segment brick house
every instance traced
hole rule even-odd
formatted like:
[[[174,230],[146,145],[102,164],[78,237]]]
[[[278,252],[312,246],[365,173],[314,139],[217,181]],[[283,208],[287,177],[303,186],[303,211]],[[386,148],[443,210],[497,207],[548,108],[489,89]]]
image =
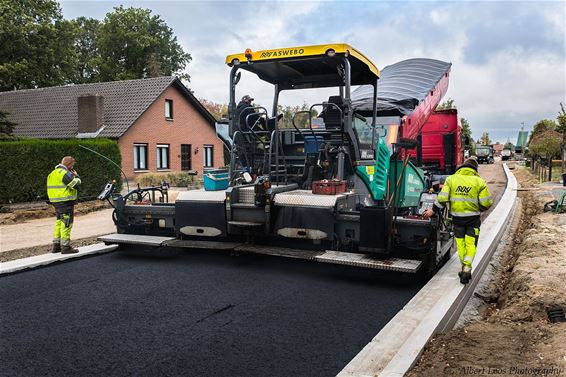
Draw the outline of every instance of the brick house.
[[[501,156],[501,152],[503,151],[504,147],[504,145],[499,143],[500,142],[496,142],[496,143],[492,145],[492,147],[494,151],[494,156]]]
[[[0,93],[0,110],[10,113],[7,118],[17,124],[13,134],[21,137],[58,139],[103,137],[117,140],[122,156],[122,168],[129,180],[145,173],[196,171],[201,174],[206,167],[219,167],[224,165],[223,143],[216,135],[214,118],[176,77],[159,77],[155,78],[44,88]]]

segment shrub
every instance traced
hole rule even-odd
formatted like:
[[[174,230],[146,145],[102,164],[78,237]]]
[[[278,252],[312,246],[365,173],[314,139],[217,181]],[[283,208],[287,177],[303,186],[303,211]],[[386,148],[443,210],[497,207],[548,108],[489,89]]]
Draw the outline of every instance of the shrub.
[[[82,181],[79,191],[79,199],[91,199],[97,196],[107,181],[117,180],[119,190],[121,186],[121,174],[119,168],[95,154],[80,147],[82,145],[98,152],[120,165],[121,157],[117,142],[109,139],[65,140],[26,139],[22,140],[0,142],[0,167],[3,177],[0,181],[0,203],[7,203],[42,200],[47,200],[46,185],[47,176],[61,160],[65,155],[72,155],[77,161],[75,167]]]
[[[170,186],[175,187],[186,187],[197,182],[193,175],[189,175],[188,173],[181,172],[179,173],[174,173],[152,174],[146,174],[136,179],[136,181],[141,187],[156,186],[161,185],[164,181],[168,182]]]

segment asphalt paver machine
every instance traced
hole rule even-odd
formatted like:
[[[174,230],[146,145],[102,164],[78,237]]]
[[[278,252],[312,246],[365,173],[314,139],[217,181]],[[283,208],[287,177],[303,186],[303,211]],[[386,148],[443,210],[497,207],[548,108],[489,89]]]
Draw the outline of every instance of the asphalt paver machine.
[[[128,243],[256,253],[368,268],[430,274],[448,257],[453,244],[450,224],[441,218],[425,219],[420,214],[432,206],[438,190],[424,172],[412,165],[402,149],[415,147],[414,141],[401,139],[397,128],[377,124],[377,89],[380,73],[371,61],[356,49],[346,44],[329,44],[230,54],[225,63],[231,68],[229,79],[229,135],[230,165],[228,170],[229,188],[210,192],[204,189],[181,192],[174,203],[129,201],[122,197],[115,197],[117,233],[100,238],[108,243]],[[248,71],[274,87],[272,112],[259,106],[240,119],[236,104],[236,90],[241,78],[241,70]],[[277,112],[280,92],[313,88],[335,88],[335,94],[311,106],[309,110],[296,112],[286,126]],[[367,85],[373,88],[372,114],[363,116],[354,109],[350,95],[353,86]],[[138,189],[137,198],[143,198],[143,189]]]

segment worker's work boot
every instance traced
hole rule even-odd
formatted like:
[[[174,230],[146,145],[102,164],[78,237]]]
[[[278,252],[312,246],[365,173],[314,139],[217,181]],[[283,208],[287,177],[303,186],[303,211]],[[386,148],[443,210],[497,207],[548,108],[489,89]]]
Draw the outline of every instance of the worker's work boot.
[[[471,281],[472,275],[471,277],[471,272],[462,272],[462,274],[460,277],[460,282],[465,285],[469,283]]]
[[[64,254],[71,254],[78,253],[79,251],[78,249],[74,248],[73,248],[69,245],[64,245],[62,246],[61,247],[61,253]]]
[[[460,282],[465,285],[466,284],[468,284],[472,277],[471,274],[471,268],[464,266],[458,275],[460,278]]]
[[[55,253],[60,253],[61,251],[61,245],[58,243],[53,243],[52,246],[52,251],[50,252]]]

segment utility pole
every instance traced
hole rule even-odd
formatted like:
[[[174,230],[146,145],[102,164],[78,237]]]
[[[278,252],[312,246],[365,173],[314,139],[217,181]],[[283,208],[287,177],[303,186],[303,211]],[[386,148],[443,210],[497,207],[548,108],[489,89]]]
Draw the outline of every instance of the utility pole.
[[[524,158],[525,155],[524,146],[524,122],[521,122],[522,125],[521,130],[521,152]]]

